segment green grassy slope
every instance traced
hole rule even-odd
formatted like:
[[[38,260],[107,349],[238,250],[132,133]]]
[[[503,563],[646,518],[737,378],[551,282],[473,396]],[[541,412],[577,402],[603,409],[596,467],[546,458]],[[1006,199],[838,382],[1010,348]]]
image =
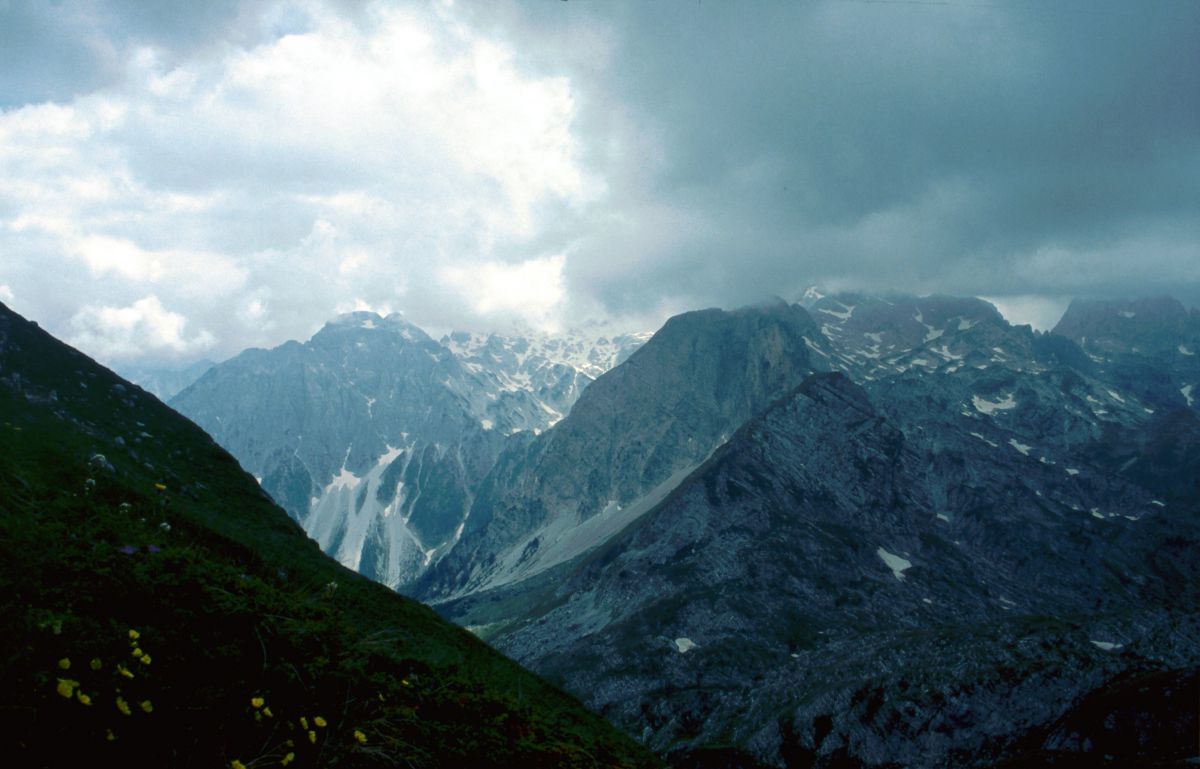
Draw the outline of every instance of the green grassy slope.
[[[486,766],[651,767],[659,762],[582,706],[423,607],[345,569],[327,557],[204,432],[164,405],[0,305],[0,673],[0,730],[10,766],[64,766],[112,762],[127,766]]]

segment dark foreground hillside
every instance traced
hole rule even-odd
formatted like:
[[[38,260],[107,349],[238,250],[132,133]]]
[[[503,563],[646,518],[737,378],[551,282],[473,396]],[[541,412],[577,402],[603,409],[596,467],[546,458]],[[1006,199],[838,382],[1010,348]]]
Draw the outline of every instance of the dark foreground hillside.
[[[0,671],[0,732],[9,766],[391,766],[650,767],[656,760],[580,705],[421,606],[342,568],[321,551],[204,432],[154,399],[0,305]]]

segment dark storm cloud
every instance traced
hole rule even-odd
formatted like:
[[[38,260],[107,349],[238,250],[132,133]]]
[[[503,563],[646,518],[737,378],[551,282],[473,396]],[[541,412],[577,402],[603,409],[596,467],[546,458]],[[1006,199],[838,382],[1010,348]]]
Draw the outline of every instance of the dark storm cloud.
[[[672,311],[796,296],[807,286],[985,295],[1046,324],[1070,296],[1169,293],[1200,306],[1200,4],[1193,0],[828,0],[734,3],[709,0],[407,3],[384,0],[59,0],[0,0],[0,295],[62,331],[76,321],[94,332],[155,326],[163,343],[146,355],[227,354],[308,334],[341,307],[403,308],[417,324],[486,327],[512,316],[549,322],[625,314],[620,323],[651,328]],[[49,280],[71,269],[78,282]]]
[[[1200,4],[1183,0],[1127,2],[848,2],[803,3],[570,3],[553,19],[507,18],[508,26],[537,39],[570,38],[585,18],[610,30],[612,47],[602,68],[564,44],[552,50],[575,74],[584,93],[603,95],[584,110],[582,125],[598,146],[614,128],[610,108],[628,113],[626,143],[643,151],[616,180],[607,221],[589,220],[569,269],[575,287],[596,289],[614,307],[653,303],[672,290],[695,301],[726,304],[816,281],[970,293],[1138,292],[1169,288],[1191,302],[1200,302],[1197,236],[1200,196]],[[1131,281],[1126,259],[1155,268]],[[653,137],[638,148],[637,134]]]

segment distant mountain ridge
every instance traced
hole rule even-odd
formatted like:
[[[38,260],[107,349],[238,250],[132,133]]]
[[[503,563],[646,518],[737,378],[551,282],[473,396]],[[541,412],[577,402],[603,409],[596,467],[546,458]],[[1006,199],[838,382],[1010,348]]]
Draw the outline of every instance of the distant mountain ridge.
[[[612,364],[640,344],[638,335],[599,339],[591,346],[580,339],[529,338],[451,334],[440,344],[397,312],[385,317],[369,312],[353,312],[330,321],[307,342],[290,342],[270,350],[249,350],[215,367],[170,401],[172,405],[212,432],[319,543],[342,563],[394,588],[410,583],[461,537],[475,490],[511,435],[541,432],[560,420],[600,367]]]
[[[140,366],[121,369],[122,375],[165,402],[200,378],[206,371],[216,364],[213,360],[203,359],[188,365],[176,368]]]
[[[153,397],[0,305],[0,633],[0,733],[13,765],[58,768],[101,763],[122,766],[554,767],[613,766],[650,769],[662,763],[569,698],[421,606],[340,566],[326,555],[205,432]]]
[[[1137,306],[1072,304],[1060,335],[1009,324],[990,303],[972,298],[841,293],[730,311],[706,310],[678,315],[623,361],[580,390],[583,375],[531,342],[459,334],[417,353],[382,346],[357,358],[362,322],[304,376],[316,401],[335,402],[359,386],[358,370],[394,369],[423,415],[459,434],[413,448],[388,441],[359,457],[345,436],[316,490],[332,501],[327,549],[371,518],[415,535],[395,583],[575,693],[681,765],[814,766],[983,766],[1036,753],[1071,761],[1102,738],[1096,708],[1144,675],[1168,702],[1200,660],[1199,594],[1200,415],[1193,397],[1192,315],[1155,300]],[[1143,697],[1136,719],[1161,731],[1162,749],[1139,747],[1127,730],[1112,749],[1131,762],[1184,751],[1179,725]],[[509,432],[526,412],[512,403],[540,409],[542,425]],[[231,399],[215,387],[207,397],[219,418]],[[1073,741],[1056,730],[1068,722],[1088,735]],[[552,398],[579,393],[565,412]],[[380,574],[374,554],[358,563]],[[423,457],[415,476],[403,468]]]
[[[569,453],[558,471],[545,448],[509,466],[503,455],[475,505],[493,499],[493,482],[535,501],[538,484],[567,490],[566,500],[500,504],[502,518],[520,525],[460,542],[418,584],[418,595],[438,601],[440,610],[575,692],[657,749],[675,751],[681,762],[728,761],[769,766],[987,765],[1032,751],[1071,760],[1101,736],[1106,716],[1069,714],[1079,698],[1102,701],[1129,676],[1156,676],[1165,693],[1187,686],[1189,668],[1200,662],[1198,519],[1200,435],[1196,410],[1153,383],[1167,370],[1130,350],[1121,367],[1063,336],[1011,325],[989,304],[972,298],[839,295],[813,298],[786,357],[814,374],[775,387],[701,466],[676,478],[647,505],[547,569],[523,568],[588,529],[587,519],[556,531],[538,523],[586,498],[595,472],[612,464],[605,442],[620,434],[588,398],[579,400],[568,421],[537,439],[549,447],[569,425],[583,425],[577,445],[600,447],[596,464]],[[696,376],[694,361],[678,355],[653,386],[615,387],[623,372],[661,345],[689,350],[689,343],[663,334],[595,384],[614,383],[613,402],[636,404],[650,391],[665,402],[632,416],[650,424],[690,412],[687,398],[670,398],[680,380]],[[1162,747],[1139,747],[1136,730],[1109,741],[1129,761],[1187,751],[1184,724],[1144,701],[1139,722],[1166,730]],[[747,379],[746,368],[728,365],[715,374],[725,403]],[[1064,743],[1049,725],[1061,718],[1086,724],[1087,742]],[[1162,350],[1187,342],[1168,328]],[[513,578],[486,577],[499,563]],[[527,542],[526,549],[504,549],[507,541]]]

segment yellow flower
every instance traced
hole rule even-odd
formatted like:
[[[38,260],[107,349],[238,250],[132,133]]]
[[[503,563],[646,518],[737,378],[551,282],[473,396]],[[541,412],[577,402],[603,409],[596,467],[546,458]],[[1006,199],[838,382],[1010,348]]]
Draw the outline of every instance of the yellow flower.
[[[129,639],[133,640],[137,640],[140,636],[140,634],[137,630],[133,629],[129,629],[128,634]]]
[[[145,665],[151,665],[151,657],[149,654],[145,654],[140,657],[140,662]]]
[[[317,739],[317,735],[315,731],[309,729],[308,734],[308,738],[311,744],[312,742],[314,745]]]
[[[260,697],[252,697],[251,700],[251,705],[256,709],[263,707],[264,703],[264,698]]]
[[[271,707],[267,706],[263,708],[262,713],[264,715],[267,717],[273,717],[273,713],[270,708]]]
[[[167,485],[160,483],[155,483],[154,486],[157,491],[162,492],[167,490]]]
[[[67,679],[59,678],[56,689],[59,694],[65,698],[70,698],[73,696],[75,688],[79,686],[79,682],[71,679]]]
[[[313,720],[314,725],[319,728],[323,728],[327,726],[327,723],[324,718],[320,716],[316,716]]]
[[[355,739],[361,744],[366,744],[367,740],[366,735],[360,730],[355,730],[353,734]]]
[[[131,651],[131,655],[136,658],[141,658],[144,653],[138,646],[134,646]]]
[[[262,713],[258,711],[254,712],[254,717],[256,722],[261,722],[263,719]]]
[[[117,670],[120,675],[124,677],[132,679],[134,676],[134,674],[122,665],[118,665]]]
[[[299,722],[302,728],[308,730],[308,720],[302,716],[299,718]]]
[[[71,667],[71,662],[69,658],[62,658],[57,663],[59,668],[66,670]]]
[[[240,760],[234,759],[230,765],[231,769],[246,769],[246,767]]]
[[[76,690],[76,697],[81,704],[86,706],[90,706],[92,704],[90,696],[82,692],[82,690]]]
[[[402,679],[401,684],[402,682],[402,685],[407,687],[412,685],[408,679]]]
[[[140,704],[141,709],[146,713],[150,713],[153,712],[153,706],[151,700],[143,700]]]
[[[115,735],[111,729],[106,729],[106,741],[112,742],[117,739]]]
[[[90,666],[92,670],[96,671],[100,670],[102,666],[102,661],[98,658],[93,658],[90,662]]]
[[[127,701],[123,698],[118,696],[116,699],[116,707],[122,714],[127,716],[131,715],[131,710]]]
[[[295,752],[289,752],[282,758],[281,763],[282,766],[286,766],[295,760]]]

